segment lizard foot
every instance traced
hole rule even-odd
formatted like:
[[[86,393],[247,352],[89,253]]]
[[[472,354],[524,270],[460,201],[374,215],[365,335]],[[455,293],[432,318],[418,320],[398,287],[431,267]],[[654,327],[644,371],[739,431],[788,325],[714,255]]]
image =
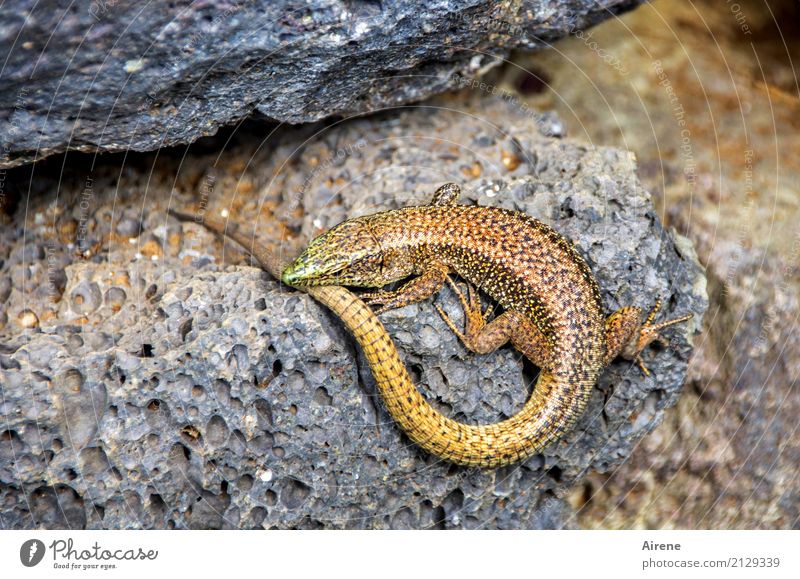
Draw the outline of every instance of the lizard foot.
[[[664,337],[659,334],[661,330],[672,325],[684,322],[692,318],[694,314],[688,314],[682,317],[655,324],[652,323],[657,313],[660,309],[663,301],[659,298],[638,331],[638,337],[635,342],[630,345],[634,346],[630,356],[624,356],[637,362],[645,376],[649,376],[650,372],[647,368],[641,356],[642,351],[653,342],[657,341],[664,346],[668,346],[668,342]]]
[[[492,309],[488,306],[483,312],[479,294],[472,284],[467,283],[467,296],[448,275],[446,281],[458,298],[464,311],[465,321],[465,328],[463,332],[457,328],[453,321],[438,304],[433,304],[440,315],[448,326],[470,350],[476,351],[476,339],[486,325]]]

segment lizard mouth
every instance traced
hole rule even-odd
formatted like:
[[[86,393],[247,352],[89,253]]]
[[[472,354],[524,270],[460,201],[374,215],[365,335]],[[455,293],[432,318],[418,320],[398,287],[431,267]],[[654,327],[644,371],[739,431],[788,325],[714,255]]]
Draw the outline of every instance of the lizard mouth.
[[[321,264],[308,261],[301,256],[286,267],[282,273],[281,278],[282,282],[292,286],[315,285],[321,285],[327,282],[333,282],[337,274],[346,268],[346,264],[336,265],[331,263]]]

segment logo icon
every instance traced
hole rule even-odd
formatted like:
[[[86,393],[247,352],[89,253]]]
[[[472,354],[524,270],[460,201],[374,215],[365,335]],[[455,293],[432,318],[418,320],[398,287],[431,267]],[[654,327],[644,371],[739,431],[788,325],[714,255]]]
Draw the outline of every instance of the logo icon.
[[[45,554],[45,545],[41,540],[35,539],[30,539],[23,543],[20,549],[20,559],[23,565],[27,567],[33,567],[40,563]]]

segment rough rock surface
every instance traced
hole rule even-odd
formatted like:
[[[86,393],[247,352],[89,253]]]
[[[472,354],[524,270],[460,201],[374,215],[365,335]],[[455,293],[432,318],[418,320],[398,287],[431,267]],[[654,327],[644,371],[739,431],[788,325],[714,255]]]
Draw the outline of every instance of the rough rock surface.
[[[636,6],[640,0],[532,0],[518,1],[438,0],[434,2],[359,2],[351,0],[190,2],[162,3],[157,9],[127,0],[80,0],[46,5],[29,0],[5,1],[0,22],[0,52],[5,58],[0,73],[0,168],[13,166],[69,149],[85,151],[153,150],[164,146],[190,142],[256,112],[273,119],[295,123],[318,120],[333,115],[369,111],[420,100],[454,86],[453,75],[473,76],[499,62],[514,48],[535,48]]]
[[[562,498],[587,472],[618,466],[677,400],[686,374],[691,338],[706,308],[705,279],[688,241],[662,228],[647,193],[638,183],[632,154],[613,149],[593,148],[564,139],[558,118],[529,113],[510,100],[475,94],[321,128],[318,133],[288,128],[264,145],[258,135],[239,134],[229,150],[186,157],[132,157],[97,167],[72,161],[58,184],[37,176],[26,217],[20,212],[0,236],[2,276],[0,352],[3,427],[0,433],[0,523],[3,527],[144,528],[549,528],[563,526],[571,510]],[[167,204],[228,214],[274,246],[281,233],[274,227],[276,215],[305,238],[346,217],[428,200],[436,185],[457,180],[465,190],[463,201],[518,209],[542,219],[575,241],[597,275],[608,311],[629,303],[649,308],[657,295],[666,298],[662,319],[694,311],[694,320],[670,331],[671,346],[646,354],[650,378],[629,362],[617,361],[604,374],[578,427],[558,443],[521,464],[496,470],[458,468],[423,453],[400,432],[386,413],[365,363],[336,319],[303,294],[288,290],[245,262],[233,244],[220,242],[197,223],[180,224],[165,215]],[[427,301],[382,316],[423,393],[447,414],[472,422],[496,421],[517,412],[529,394],[535,370],[509,347],[484,357],[467,353]],[[455,312],[454,297],[445,290],[437,299]]]

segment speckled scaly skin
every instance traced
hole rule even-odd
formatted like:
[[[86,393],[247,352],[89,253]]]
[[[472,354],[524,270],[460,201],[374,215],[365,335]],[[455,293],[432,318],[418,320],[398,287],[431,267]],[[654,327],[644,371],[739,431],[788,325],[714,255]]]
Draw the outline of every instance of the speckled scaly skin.
[[[655,310],[642,325],[640,308],[626,307],[605,319],[599,289],[588,266],[568,241],[545,224],[521,213],[497,208],[455,205],[460,189],[450,183],[438,190],[430,206],[409,207],[345,221],[311,242],[307,250],[281,273],[282,281],[306,291],[340,317],[362,347],[389,413],[411,439],[428,452],[461,465],[493,467],[514,463],[542,450],[570,429],[584,411],[601,369],[619,354],[638,361],[641,350],[658,337],[658,330],[691,316],[652,326]],[[542,369],[531,398],[517,415],[496,424],[466,426],[437,412],[416,389],[394,345],[375,313],[360,299],[339,285],[378,287],[412,275],[418,276],[397,291],[362,295],[385,311],[424,299],[436,293],[448,281],[458,293],[465,311],[465,332],[461,332],[441,310],[446,322],[472,351],[486,353],[509,341]],[[488,324],[472,285],[468,286],[469,300],[447,276],[453,272],[486,292],[507,310]],[[235,231],[227,233],[255,255],[266,269],[277,276],[282,265],[264,248]],[[204,225],[224,234],[225,225],[206,220]]]

